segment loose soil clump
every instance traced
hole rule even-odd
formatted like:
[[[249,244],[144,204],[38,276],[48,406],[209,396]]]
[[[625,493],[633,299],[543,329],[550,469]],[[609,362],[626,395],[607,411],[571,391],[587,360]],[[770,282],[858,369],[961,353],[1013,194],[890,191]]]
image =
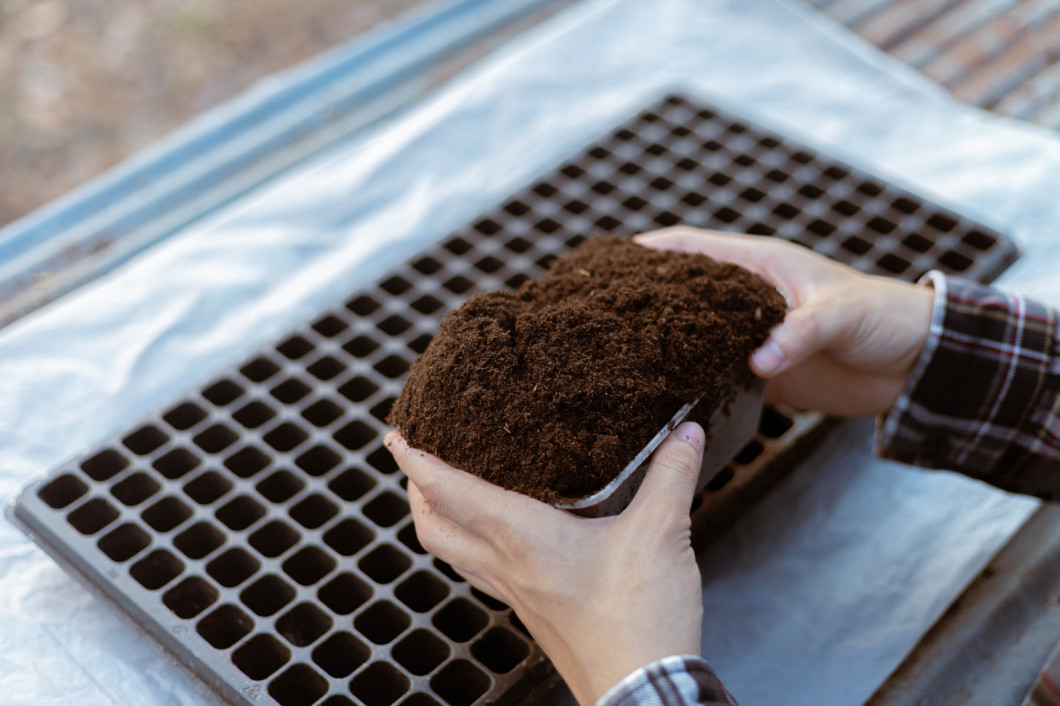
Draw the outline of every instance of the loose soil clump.
[[[702,399],[690,418],[703,422],[734,394],[733,368],[766,340],[769,330],[783,319],[786,307],[782,295],[762,278],[738,266],[719,263],[703,255],[656,251],[614,236],[588,240],[557,261],[542,280],[525,282],[516,292],[499,291],[477,294],[446,316],[428,348],[411,367],[408,380],[388,419],[410,443],[493,483],[552,504],[583,498],[602,488],[624,468],[681,406],[698,397]]]

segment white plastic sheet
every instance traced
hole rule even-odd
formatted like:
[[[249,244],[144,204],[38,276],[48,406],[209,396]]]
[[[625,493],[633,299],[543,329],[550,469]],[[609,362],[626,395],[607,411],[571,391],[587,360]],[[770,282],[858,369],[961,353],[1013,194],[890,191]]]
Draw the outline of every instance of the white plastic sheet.
[[[408,114],[295,169],[104,278],[0,332],[0,499],[11,500],[23,485],[261,346],[526,183],[667,90],[688,91],[1014,233],[1027,254],[1002,280],[1041,298],[1060,303],[1060,242],[1060,142],[1052,134],[958,106],[916,75],[805,9],[774,0],[589,0],[520,37]],[[870,459],[870,423],[853,421],[703,557],[706,653],[733,692],[747,704],[852,704],[871,694],[954,597],[1037,505],[949,474],[918,471]],[[11,525],[0,522],[0,693],[5,704],[194,704],[208,699],[186,675],[114,611],[67,576]]]

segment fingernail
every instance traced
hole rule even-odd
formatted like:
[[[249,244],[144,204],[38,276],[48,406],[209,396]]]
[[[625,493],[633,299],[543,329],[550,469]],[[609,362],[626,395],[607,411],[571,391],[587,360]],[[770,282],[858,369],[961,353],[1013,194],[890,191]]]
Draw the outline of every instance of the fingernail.
[[[700,425],[694,422],[684,422],[675,429],[674,433],[678,438],[683,440],[695,448],[697,452],[701,452],[705,445],[705,435],[704,431]]]
[[[784,356],[783,352],[777,344],[770,339],[752,354],[752,362],[762,375],[770,375],[780,368],[784,361]]]

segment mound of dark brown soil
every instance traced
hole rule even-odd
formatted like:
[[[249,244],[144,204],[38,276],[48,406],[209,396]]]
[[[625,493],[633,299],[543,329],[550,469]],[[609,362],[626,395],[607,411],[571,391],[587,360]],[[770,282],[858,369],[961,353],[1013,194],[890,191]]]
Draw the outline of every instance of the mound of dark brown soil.
[[[694,418],[701,422],[734,392],[729,371],[759,345],[785,314],[785,299],[763,279],[736,265],[719,263],[703,255],[660,252],[613,236],[586,241],[556,263],[541,281],[526,283],[514,292],[497,291],[476,295],[446,316],[426,352],[413,364],[406,384],[389,417],[409,443],[496,484],[550,503],[589,496],[616,476],[682,405],[701,396]]]

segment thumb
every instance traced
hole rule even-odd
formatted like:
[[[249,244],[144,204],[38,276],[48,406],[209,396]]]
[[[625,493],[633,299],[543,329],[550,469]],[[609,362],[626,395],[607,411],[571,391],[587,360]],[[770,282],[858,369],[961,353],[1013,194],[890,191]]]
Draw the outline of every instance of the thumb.
[[[772,377],[789,368],[802,362],[816,353],[830,346],[842,332],[845,307],[823,302],[819,304],[810,304],[799,307],[789,312],[782,323],[774,327],[765,343],[752,353],[749,366],[755,374],[764,378]]]
[[[704,430],[695,422],[685,422],[676,428],[660,445],[652,456],[645,478],[627,511],[644,512],[648,508],[665,516],[689,512],[701,469],[705,437]]]

